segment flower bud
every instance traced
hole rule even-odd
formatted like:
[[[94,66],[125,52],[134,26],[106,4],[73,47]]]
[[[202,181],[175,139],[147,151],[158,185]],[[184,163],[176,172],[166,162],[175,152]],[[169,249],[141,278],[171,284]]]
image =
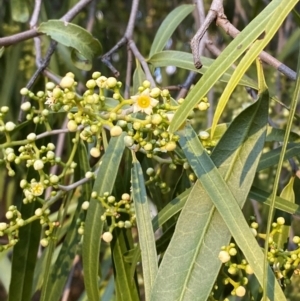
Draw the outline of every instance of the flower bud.
[[[9,123],[8,121],[5,125],[5,130],[9,132],[14,130],[16,126],[14,123],[9,121]]]
[[[223,250],[222,252],[221,250],[218,256],[218,257],[222,263],[225,263],[229,261],[231,257],[230,256],[228,252]]]
[[[94,158],[98,158],[99,157],[101,153],[99,149],[100,148],[94,147],[92,149],[91,147],[90,154],[90,155],[94,157]]]
[[[112,137],[119,136],[121,135],[123,131],[121,127],[119,126],[113,126],[110,131],[110,133]]]
[[[105,242],[109,242],[108,243],[112,241],[113,237],[111,233],[109,232],[104,232],[102,236],[102,238]]]
[[[44,165],[44,164],[42,160],[37,160],[35,161],[33,166],[35,170],[39,170],[43,169]]]
[[[67,76],[66,76],[62,78],[60,84],[61,87],[65,89],[66,88],[70,89],[73,86],[74,82],[74,78]]]

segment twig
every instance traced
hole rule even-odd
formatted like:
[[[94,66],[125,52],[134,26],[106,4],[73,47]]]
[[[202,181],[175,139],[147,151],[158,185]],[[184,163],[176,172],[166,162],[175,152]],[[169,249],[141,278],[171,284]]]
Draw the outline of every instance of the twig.
[[[132,37],[136,18],[136,16],[139,4],[139,0],[133,0],[129,19],[127,27],[124,36],[116,43],[117,44],[101,57],[101,61],[113,72],[116,77],[118,77],[120,73],[117,70],[111,63],[109,57],[115,52],[129,41]]]
[[[36,26],[38,19],[41,7],[41,2],[43,1],[39,0],[35,0],[35,4],[33,12],[31,18],[30,23],[29,21],[30,28],[32,28]]]
[[[224,18],[225,16],[223,10],[223,0],[213,0],[209,11],[203,23],[193,38],[191,42],[191,47],[193,55],[194,63],[195,67],[199,70],[202,66],[202,64],[199,57],[199,47],[201,40],[206,32],[211,23],[218,17],[219,18]]]
[[[129,98],[130,94],[131,77],[132,75],[132,52],[130,48],[128,46],[127,53],[127,64],[126,73],[125,88],[124,95],[125,99]]]
[[[272,56],[266,52],[262,51],[259,56],[261,59],[263,61],[271,66],[275,67],[277,70],[292,80],[296,80],[296,72],[291,69]],[[217,25],[225,30],[227,34],[234,38],[241,32],[233,26],[225,17],[219,18],[218,16],[217,21]]]
[[[36,28],[32,28],[32,29],[16,34],[7,37],[1,38],[0,39],[0,47],[3,46],[9,46],[20,42],[43,34],[38,32]],[[69,22],[70,21],[89,3],[93,0],[81,0],[64,15],[60,20]]]
[[[143,68],[147,79],[151,84],[152,87],[156,87],[155,82],[151,74],[150,70],[146,61],[137,48],[135,42],[132,40],[131,39],[128,43],[128,45],[135,56],[140,62]]]

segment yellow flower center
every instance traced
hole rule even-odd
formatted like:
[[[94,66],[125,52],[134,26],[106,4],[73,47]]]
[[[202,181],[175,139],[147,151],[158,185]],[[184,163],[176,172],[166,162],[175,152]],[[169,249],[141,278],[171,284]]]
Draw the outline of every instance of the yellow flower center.
[[[43,194],[44,189],[42,184],[40,183],[32,183],[31,186],[31,190],[33,195],[35,196],[39,196]]]
[[[142,95],[138,97],[137,102],[138,106],[143,109],[144,109],[148,108],[151,104],[151,100],[149,96],[147,95]]]

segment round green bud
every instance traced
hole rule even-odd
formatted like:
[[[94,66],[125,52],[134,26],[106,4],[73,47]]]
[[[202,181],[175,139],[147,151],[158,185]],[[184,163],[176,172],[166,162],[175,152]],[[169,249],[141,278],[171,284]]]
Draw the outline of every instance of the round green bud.
[[[151,84],[150,81],[146,80],[142,83],[142,86],[145,88],[150,88]]]
[[[85,176],[88,180],[89,179],[94,177],[94,173],[90,171],[89,171],[87,172],[86,172]]]
[[[201,103],[197,105],[199,106],[197,106],[200,111],[204,111],[208,109],[207,103],[203,102],[199,102]]]
[[[245,296],[246,291],[245,287],[241,286],[237,287],[235,291],[236,295],[236,296],[241,297]]]
[[[124,226],[126,229],[131,228],[132,227],[132,223],[129,221],[125,221]]]
[[[114,92],[113,97],[115,100],[119,100],[121,97],[120,93],[115,93]]]
[[[127,201],[131,200],[130,199],[130,195],[128,193],[124,193],[123,195],[122,193],[121,199]]]
[[[22,218],[21,218],[17,220],[17,225],[21,227],[24,226],[25,222]]]
[[[98,195],[96,191],[94,191],[91,193],[91,197],[95,199],[96,199]]]
[[[47,146],[48,149],[53,151],[55,149],[55,145],[52,143],[48,143]]]
[[[15,160],[16,156],[14,153],[9,153],[6,158],[8,162],[13,162]]]
[[[159,114],[153,114],[151,120],[152,124],[157,125],[161,123],[163,119],[161,115]]]
[[[39,217],[43,215],[43,210],[41,208],[37,208],[35,211],[35,215]]]
[[[0,224],[0,231],[4,231],[8,226],[6,223],[2,222]]]
[[[110,133],[112,137],[119,136],[121,135],[123,131],[121,127],[119,126],[113,126],[110,131]]]
[[[107,199],[108,202],[110,203],[114,203],[115,201],[115,197],[113,196],[109,196]]]
[[[51,82],[47,82],[49,83],[46,83],[46,89],[48,90],[52,90],[56,87],[55,83]]]
[[[84,227],[79,227],[77,231],[79,233],[77,234],[83,235],[84,233]]]
[[[285,223],[285,221],[284,217],[278,217],[277,220],[278,225],[284,225]]]
[[[28,183],[25,179],[22,179],[20,182],[20,186],[23,190],[25,188]]]
[[[245,272],[250,275],[254,273],[253,269],[251,268],[249,264],[247,264],[245,268]]]
[[[293,237],[293,241],[295,244],[299,244],[300,242],[300,237],[299,236],[295,236]]]
[[[59,85],[64,89],[68,88],[68,89],[72,88],[72,87],[74,84],[74,78],[69,76],[66,76],[62,78]]]
[[[101,73],[99,72],[93,72],[92,77],[94,79],[96,79],[100,77],[101,75]]]
[[[230,256],[234,256],[238,253],[237,252],[236,248],[230,248],[229,250],[229,254]]]
[[[144,149],[147,151],[151,151],[153,147],[151,143],[147,143],[144,145]]]
[[[86,201],[82,203],[82,206],[81,206],[83,210],[87,210],[89,207],[89,203],[90,202]]]
[[[8,220],[12,219],[14,216],[13,212],[11,211],[7,211],[5,215]]]
[[[47,247],[49,243],[48,239],[44,238],[40,240],[40,244],[44,247]]]
[[[42,160],[37,160],[35,161],[33,166],[35,170],[40,170],[44,168],[44,164]]]
[[[86,87],[90,89],[92,89],[96,87],[96,81],[93,79],[89,80],[86,82]]]
[[[117,82],[116,78],[112,77],[109,77],[106,82],[107,86],[107,87],[112,89],[115,88],[116,84],[117,86]]]
[[[74,132],[77,131],[78,127],[77,123],[73,120],[69,120],[67,126],[67,127],[70,132]]]
[[[149,168],[146,170],[146,174],[149,176],[153,175],[154,171],[154,169],[153,168]]]
[[[15,171],[11,169],[8,171],[8,176],[12,177],[15,176]]]
[[[174,151],[176,148],[176,143],[173,141],[168,142],[165,146],[165,149],[168,151]]]
[[[8,112],[9,111],[9,107],[8,106],[4,106],[0,108],[2,109],[0,111],[2,111],[0,112],[4,114]]]
[[[113,237],[113,235],[109,232],[104,232],[102,236],[102,238],[104,241],[108,243],[112,241]]]
[[[36,140],[36,134],[34,133],[29,133],[31,134],[27,135],[27,141],[28,139],[31,143],[32,142]]]
[[[130,136],[125,136],[124,139],[124,143],[126,147],[131,147],[134,143],[134,139]]]
[[[49,179],[51,184],[57,184],[59,181],[59,177],[56,175],[51,175]]]
[[[5,130],[9,132],[14,130],[16,126],[15,123],[14,123],[10,121],[6,123],[5,126]]]
[[[200,131],[199,135],[200,139],[205,140],[207,140],[210,136],[208,132],[204,131]]]
[[[20,91],[20,94],[24,96],[26,96],[29,92],[30,91],[26,88],[22,88]]]
[[[220,251],[218,257],[222,263],[225,263],[229,261],[231,257],[230,256],[228,252],[223,250],[224,251]]]
[[[95,147],[93,147],[92,149],[91,147],[90,154],[90,155],[94,157],[94,158],[98,158],[99,157],[101,153],[99,148]]]
[[[152,89],[150,93],[150,96],[154,98],[156,98],[160,96],[161,92],[162,91],[158,88],[156,87]]]

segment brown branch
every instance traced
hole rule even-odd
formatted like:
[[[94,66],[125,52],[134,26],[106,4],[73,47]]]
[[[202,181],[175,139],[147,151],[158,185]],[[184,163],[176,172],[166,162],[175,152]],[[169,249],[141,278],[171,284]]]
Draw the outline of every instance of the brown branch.
[[[102,56],[101,57],[101,61],[113,72],[116,77],[118,77],[120,73],[119,72],[111,63],[110,60],[110,56],[124,45],[129,42],[132,38],[135,23],[136,17],[137,12],[139,4],[139,0],[133,0],[129,19],[127,27],[124,36],[117,42],[115,46]]]
[[[32,29],[16,34],[6,37],[0,38],[0,47],[3,46],[9,46],[20,42],[28,39],[33,38],[39,35],[42,35],[42,33],[39,33],[36,28],[32,28]],[[60,20],[69,22],[70,21],[89,3],[93,0],[81,0],[68,11]]]
[[[154,80],[152,76],[148,65],[145,59],[141,54],[136,46],[135,42],[132,40],[131,39],[128,43],[128,45],[135,56],[140,62],[146,75],[147,81],[148,79],[151,84],[151,87],[155,87],[156,85]]]
[[[195,67],[199,70],[202,66],[202,64],[199,57],[199,46],[201,41],[207,30],[210,25],[217,17],[222,18],[226,15],[224,15],[223,6],[223,0],[213,0],[209,11],[207,15],[207,16],[199,29],[193,38],[191,42],[191,47],[193,55],[194,63]]]

